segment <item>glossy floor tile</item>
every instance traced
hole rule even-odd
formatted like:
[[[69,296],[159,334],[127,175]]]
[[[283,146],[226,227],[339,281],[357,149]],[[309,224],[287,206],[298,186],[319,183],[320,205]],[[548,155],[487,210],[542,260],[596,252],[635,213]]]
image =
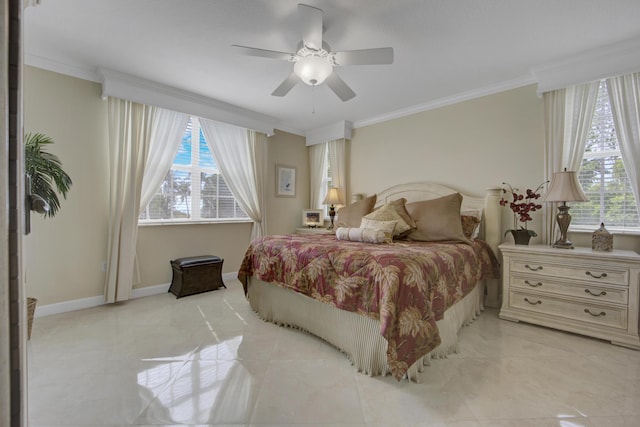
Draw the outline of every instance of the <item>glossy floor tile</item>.
[[[250,309],[238,281],[230,281],[229,288],[178,299],[169,293],[75,312],[35,319],[33,333],[27,347],[30,427],[61,426],[312,426],[555,427],[640,427],[640,352],[618,347],[602,341],[535,326],[499,320],[496,310],[487,310],[474,323],[460,331],[460,353],[432,362],[421,375],[422,383],[399,382],[389,377],[369,377],[355,372],[344,355],[326,343],[303,332],[262,322]]]

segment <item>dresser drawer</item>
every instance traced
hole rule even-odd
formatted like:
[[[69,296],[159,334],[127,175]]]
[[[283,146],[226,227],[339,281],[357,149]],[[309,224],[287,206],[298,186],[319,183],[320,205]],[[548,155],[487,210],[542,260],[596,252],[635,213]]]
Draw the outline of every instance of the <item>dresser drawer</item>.
[[[515,289],[520,289],[524,291],[531,291],[583,298],[597,304],[602,302],[628,305],[628,288],[615,288],[595,285],[588,282],[583,284],[562,282],[546,277],[539,275],[512,275],[510,279],[510,286]]]
[[[614,284],[615,285],[628,286],[629,280],[629,273],[628,269],[602,268],[597,266],[581,265],[561,265],[543,261],[526,261],[518,259],[513,259],[510,263],[510,268],[512,273],[517,272],[553,277],[563,279],[567,279],[578,280],[582,282]]]
[[[524,293],[514,291],[509,292],[510,306],[517,309],[528,311],[539,314],[543,313],[554,316],[576,320],[587,323],[623,329],[627,329],[627,307],[613,307],[588,303],[583,303],[572,301],[567,301],[549,296]]]

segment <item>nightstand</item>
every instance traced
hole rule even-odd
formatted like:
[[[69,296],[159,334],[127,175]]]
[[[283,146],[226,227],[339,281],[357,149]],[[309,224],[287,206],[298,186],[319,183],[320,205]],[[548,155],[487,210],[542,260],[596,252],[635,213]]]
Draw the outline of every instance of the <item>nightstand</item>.
[[[524,245],[502,244],[499,248],[503,257],[503,302],[499,315],[502,319],[527,322],[608,340],[614,344],[640,350],[639,323],[640,296],[639,292],[640,270],[640,255],[632,251],[615,250],[611,252],[596,252],[588,248],[558,249],[542,245]]]
[[[296,229],[296,234],[302,235],[317,234],[331,234],[335,232],[335,228],[334,230],[328,230],[327,228],[323,227],[310,228],[308,227],[300,227]]]

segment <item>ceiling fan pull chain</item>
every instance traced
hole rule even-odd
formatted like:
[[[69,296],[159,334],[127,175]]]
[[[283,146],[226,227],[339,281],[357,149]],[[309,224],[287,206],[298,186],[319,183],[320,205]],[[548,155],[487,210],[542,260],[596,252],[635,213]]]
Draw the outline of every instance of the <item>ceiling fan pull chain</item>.
[[[315,115],[315,91],[316,85],[312,85],[312,114]]]

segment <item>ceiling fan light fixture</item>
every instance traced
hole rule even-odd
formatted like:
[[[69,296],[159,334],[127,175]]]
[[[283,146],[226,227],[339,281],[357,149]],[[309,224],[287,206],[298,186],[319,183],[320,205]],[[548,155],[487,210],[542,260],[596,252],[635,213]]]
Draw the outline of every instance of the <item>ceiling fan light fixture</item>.
[[[300,58],[294,65],[294,73],[306,84],[312,86],[321,84],[333,73],[333,67],[328,58],[314,55],[310,55]]]

